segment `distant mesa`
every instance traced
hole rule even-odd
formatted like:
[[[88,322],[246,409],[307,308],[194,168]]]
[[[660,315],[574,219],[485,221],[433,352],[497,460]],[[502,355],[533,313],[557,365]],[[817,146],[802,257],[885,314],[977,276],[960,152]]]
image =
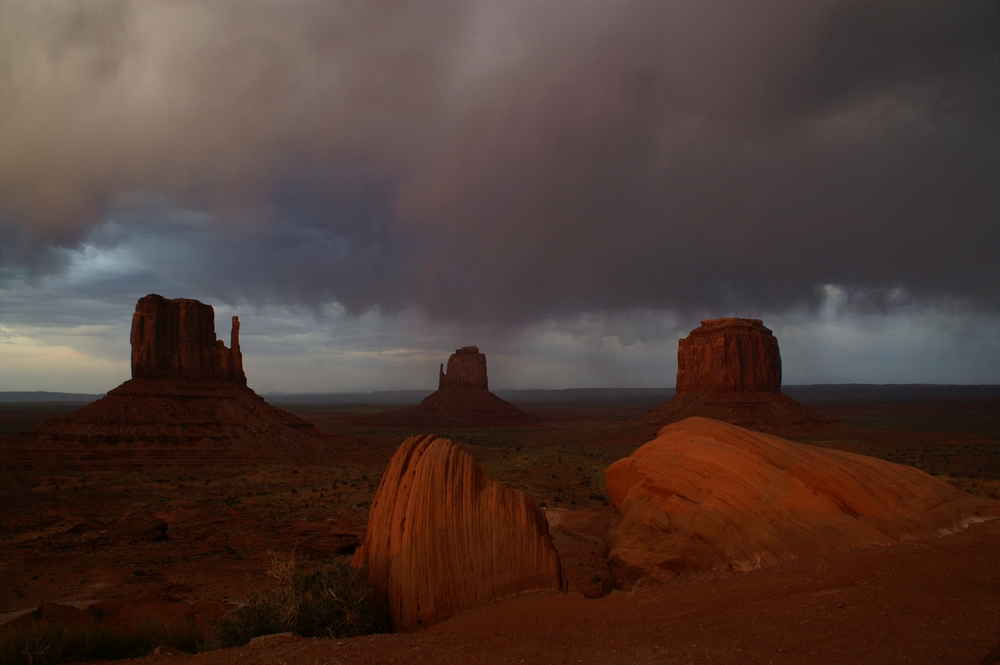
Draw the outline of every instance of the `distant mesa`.
[[[694,417],[662,428],[656,438],[607,469],[606,478],[612,504],[622,517],[610,540],[610,561],[617,576],[626,583],[643,578],[659,582],[682,578],[709,578],[767,567],[796,557],[818,555],[936,537],[1000,515],[1000,502],[963,493],[948,483],[917,469],[861,455],[796,443],[771,435],[755,432],[715,420]]]
[[[409,437],[393,455],[372,503],[364,544],[354,553],[354,567],[365,566],[374,589],[376,608],[385,627],[398,632],[424,629],[462,610],[490,603],[525,592],[539,590],[564,591],[565,581],[558,553],[551,541],[547,520],[541,508],[521,492],[492,481],[473,458],[450,440],[431,435]]]
[[[521,410],[490,392],[488,386],[486,357],[475,345],[458,349],[448,360],[446,369],[442,363],[439,373],[439,389],[425,398],[412,412],[428,422],[437,425],[496,426],[533,423],[535,417]]]
[[[694,416],[712,418],[755,430],[790,435],[805,435],[835,424],[781,393],[782,364],[777,340],[760,319],[723,318],[702,321],[700,326],[678,342],[678,366],[676,382],[676,396],[644,415],[642,419],[662,426]]]
[[[139,299],[132,322],[132,379],[77,411],[46,422],[38,428],[9,438],[1,452],[11,466],[159,467],[228,465],[274,461],[313,461],[326,455],[332,443],[346,439],[320,430],[296,416],[271,406],[247,386],[239,343],[239,320],[233,316],[230,348],[216,338],[213,307],[192,299],[169,299],[153,294]]]

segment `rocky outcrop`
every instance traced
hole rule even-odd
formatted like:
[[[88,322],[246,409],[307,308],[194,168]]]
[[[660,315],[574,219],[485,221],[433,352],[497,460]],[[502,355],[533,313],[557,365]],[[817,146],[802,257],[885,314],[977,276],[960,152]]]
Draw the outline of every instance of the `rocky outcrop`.
[[[678,367],[676,379],[676,396],[642,416],[644,421],[664,425],[695,416],[717,419],[751,429],[790,436],[809,436],[834,424],[781,393],[781,361],[778,343],[772,332],[758,319],[724,318],[706,320],[686,338],[678,340]]]
[[[234,316],[232,321],[231,348],[226,348],[223,342],[216,338],[214,309],[196,300],[186,299],[166,299],[159,295],[150,294],[138,301],[133,317],[131,334],[133,378],[175,378],[196,381],[231,381],[245,385],[246,381],[239,344],[239,320]]]
[[[158,295],[150,295],[138,300],[131,331],[133,378],[82,409],[44,423],[41,427],[12,438],[0,453],[1,462],[13,467],[128,468],[193,467],[292,461],[309,462],[328,457],[331,444],[347,442],[343,437],[322,431],[294,415],[271,406],[247,386],[239,344],[239,321],[233,316],[231,349],[215,338],[213,307],[191,299],[168,300]]]
[[[676,387],[678,395],[688,390],[747,391],[781,393],[781,361],[777,340],[769,329],[758,319],[723,318],[702,321],[700,326],[678,342],[678,365]]]
[[[365,540],[354,556],[354,567],[365,566],[374,589],[376,605],[385,626],[397,631],[410,631],[428,627],[458,611],[491,603],[529,590],[563,590],[565,584],[558,554],[551,541],[544,512],[525,495],[490,479],[473,458],[450,440],[431,435],[407,438],[394,455],[373,500]]]
[[[905,540],[926,539],[967,527],[969,523],[1000,514],[1000,502],[973,497],[919,470],[870,457],[796,443],[705,418],[691,418],[663,428],[657,437],[605,471],[611,502],[622,517],[610,540],[610,560],[618,575],[627,582],[643,578],[664,582],[682,576],[713,577],[766,567],[796,557],[893,544]]]
[[[439,388],[444,388],[450,386],[468,386],[488,389],[488,384],[485,354],[480,353],[477,346],[467,346],[456,350],[454,354],[449,357],[446,371],[443,363],[439,371]]]

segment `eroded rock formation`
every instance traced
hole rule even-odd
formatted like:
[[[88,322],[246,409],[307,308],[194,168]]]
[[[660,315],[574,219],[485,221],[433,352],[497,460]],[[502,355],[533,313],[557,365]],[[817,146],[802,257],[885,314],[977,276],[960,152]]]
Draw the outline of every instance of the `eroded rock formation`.
[[[410,413],[396,416],[400,421],[409,417],[430,426],[494,426],[531,423],[534,418],[489,391],[485,355],[475,346],[468,346],[459,349],[449,357],[446,371],[443,363],[439,371],[439,388]]]
[[[407,438],[394,455],[372,502],[366,537],[353,559],[355,567],[366,566],[382,621],[394,631],[410,631],[428,627],[458,611],[490,603],[529,590],[562,590],[565,584],[557,551],[552,544],[544,512],[525,495],[490,479],[473,458],[450,440],[431,435]]]
[[[904,540],[929,538],[963,528],[973,521],[1000,514],[1000,502],[974,497],[920,470],[861,455],[804,445],[706,418],[691,418],[662,428],[657,438],[607,468],[606,477],[612,503],[623,519],[611,539],[610,561],[622,578],[630,582],[643,577],[663,582],[680,575],[712,577],[770,566],[792,558],[897,543]]]
[[[296,460],[306,462],[328,457],[331,444],[347,442],[344,437],[321,430],[294,415],[271,406],[247,386],[239,344],[239,321],[233,316],[231,349],[215,337],[213,307],[188,299],[167,300],[156,294],[138,300],[131,331],[133,378],[82,409],[44,423],[41,427],[11,438],[0,462],[12,467],[54,466],[58,467],[153,468],[168,466],[213,466]]]
[[[488,383],[485,354],[480,353],[477,346],[469,346],[458,349],[448,358],[447,371],[442,363],[439,372],[439,389],[448,386],[470,386],[488,389]]]
[[[166,299],[159,295],[151,294],[139,299],[133,317],[130,341],[132,346],[132,378],[176,378],[194,381],[232,381],[246,385],[246,381],[239,344],[239,320],[233,316],[230,349],[216,338],[214,309],[196,300],[186,299]]]
[[[702,321],[701,325],[678,343],[678,364],[676,388],[678,394],[689,390],[748,391],[781,393],[781,361],[777,341],[772,332],[758,319],[723,318]]]
[[[760,319],[723,318],[702,321],[702,325],[678,342],[678,367],[676,379],[676,396],[643,416],[643,420],[662,425],[697,416],[717,419],[751,429],[786,435],[806,435],[833,425],[830,421],[801,405],[781,392],[781,359],[777,340]]]

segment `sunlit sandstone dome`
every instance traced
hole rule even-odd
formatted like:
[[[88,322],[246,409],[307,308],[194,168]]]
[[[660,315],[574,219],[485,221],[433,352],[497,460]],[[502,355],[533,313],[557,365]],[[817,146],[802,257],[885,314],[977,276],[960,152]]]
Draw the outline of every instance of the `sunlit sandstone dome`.
[[[270,405],[247,386],[239,344],[239,320],[233,316],[230,348],[216,338],[214,308],[192,299],[167,299],[153,293],[137,301],[131,332],[133,378],[111,391],[105,397],[73,413],[51,420],[35,430],[13,437],[4,454],[13,466],[53,465],[57,466],[140,467],[228,465],[263,461],[314,460],[328,453],[330,444],[344,438],[322,432],[306,421]]]
[[[611,502],[622,518],[610,539],[610,563],[619,578],[629,583],[643,578],[664,583],[679,577],[714,577],[771,566],[788,559],[936,537],[1000,515],[1000,502],[963,493],[947,482],[915,468],[857,454],[801,444],[710,419],[695,417],[662,428],[656,438],[607,468],[606,476]]]
[[[760,319],[723,318],[702,321],[701,325],[678,343],[678,366],[676,382],[676,396],[644,415],[643,420],[661,425],[679,421],[692,416],[700,416],[724,421],[754,430],[790,435],[807,435],[830,426],[831,422],[781,393],[781,359],[777,340]]]

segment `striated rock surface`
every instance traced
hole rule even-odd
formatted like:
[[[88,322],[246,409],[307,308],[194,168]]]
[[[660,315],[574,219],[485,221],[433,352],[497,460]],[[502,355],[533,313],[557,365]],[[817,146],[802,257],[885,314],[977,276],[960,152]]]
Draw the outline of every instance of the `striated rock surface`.
[[[197,467],[287,461],[312,462],[329,457],[331,446],[349,441],[342,436],[322,431],[301,418],[270,405],[247,386],[239,345],[239,321],[233,316],[232,347],[227,349],[214,335],[214,309],[195,300],[183,299],[167,300],[156,294],[138,300],[131,333],[133,378],[81,410],[50,420],[34,430],[6,439],[0,453],[0,462],[10,467],[119,468]]]
[[[781,392],[781,361],[777,341],[772,332],[758,319],[724,318],[701,321],[701,325],[678,343],[678,364],[676,388],[678,394],[691,390]]]
[[[790,436],[808,436],[835,424],[781,393],[781,360],[777,340],[760,319],[723,318],[701,321],[702,325],[678,342],[678,368],[676,380],[676,396],[643,415],[642,420],[660,425],[676,422],[689,417],[704,417],[720,420],[751,429]]]
[[[804,445],[705,418],[691,418],[662,428],[657,438],[607,468],[606,477],[612,503],[622,518],[611,538],[610,560],[618,575],[629,582],[644,578],[665,582],[680,575],[712,577],[767,567],[792,558],[893,544],[904,540],[925,539],[946,534],[1000,514],[1000,502],[974,497],[917,469],[861,455]]]
[[[132,378],[177,378],[195,381],[232,381],[246,385],[239,343],[239,320],[234,316],[232,321],[231,348],[226,348],[223,342],[216,338],[214,309],[196,300],[186,299],[166,299],[155,293],[139,299],[133,317],[130,341],[132,346]]]
[[[530,590],[563,590],[565,583],[558,554],[552,543],[543,511],[525,495],[490,479],[473,458],[450,440],[429,435],[407,438],[394,455],[372,502],[366,537],[353,559],[355,567],[366,566],[382,621],[394,631],[410,631],[428,627],[458,611],[490,603]]]

